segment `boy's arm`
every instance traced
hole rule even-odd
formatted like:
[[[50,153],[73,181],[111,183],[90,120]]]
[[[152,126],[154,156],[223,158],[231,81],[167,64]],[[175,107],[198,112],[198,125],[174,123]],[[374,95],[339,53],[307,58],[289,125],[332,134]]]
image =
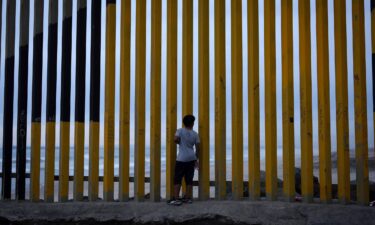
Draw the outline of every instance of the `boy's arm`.
[[[197,160],[199,159],[200,147],[200,143],[196,143],[195,146],[196,151],[195,152]]]
[[[175,144],[180,144],[180,139],[181,141],[179,131],[178,129],[175,134],[174,139]]]
[[[198,134],[196,135],[195,146],[196,152],[195,152],[197,160],[199,160],[199,156],[201,148],[200,150],[200,138]]]
[[[200,147],[200,143],[196,143],[195,146],[196,151],[195,152],[197,160],[195,163],[195,167],[198,171],[199,169],[199,161]]]

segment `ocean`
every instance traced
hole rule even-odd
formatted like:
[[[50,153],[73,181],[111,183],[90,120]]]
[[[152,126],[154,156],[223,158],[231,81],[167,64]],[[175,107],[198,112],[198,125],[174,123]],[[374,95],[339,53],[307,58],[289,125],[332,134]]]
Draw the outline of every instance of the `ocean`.
[[[277,151],[278,177],[282,179],[282,147],[278,147]],[[145,175],[146,177],[150,175],[150,149],[146,147],[145,154]],[[104,169],[104,148],[101,146],[99,154],[99,175],[103,177]],[[119,148],[115,146],[114,157],[114,173],[117,177],[119,173]],[[88,177],[89,171],[89,148],[85,147],[84,164],[84,175]],[[74,176],[74,147],[70,147],[69,175]],[[134,176],[134,146],[130,146],[130,161],[129,168],[130,176]],[[166,150],[165,146],[162,146],[161,151],[161,173],[165,173],[166,167]],[[214,162],[215,150],[213,146],[210,149],[210,161],[211,175],[211,179],[214,179],[214,172],[215,160]],[[244,174],[244,179],[248,178],[247,177],[248,148],[245,145],[243,150]],[[41,146],[41,159],[40,163],[41,177],[43,181],[45,164],[45,148]],[[315,171],[319,169],[318,153],[318,150],[314,150],[314,175],[319,176],[318,172]],[[59,175],[59,148],[56,146],[55,157],[55,175]],[[30,173],[30,156],[31,148],[28,146],[26,157],[26,173]],[[265,170],[265,149],[261,147],[260,162],[261,170]],[[300,153],[300,149],[295,149],[295,166],[299,168],[301,164]],[[13,147],[12,162],[12,172],[16,173],[16,147]],[[231,163],[231,149],[229,145],[227,148],[226,155],[227,167],[230,167]],[[333,173],[336,169],[336,165],[335,152],[332,152],[332,167]],[[369,149],[369,155],[370,159],[373,159],[374,151]],[[2,169],[2,157],[0,158],[0,172]],[[371,169],[372,165],[369,164],[370,168],[369,170],[371,174],[375,172]],[[351,158],[354,158],[355,154],[351,150]],[[227,179],[231,179],[231,174],[227,174]],[[2,155],[2,149],[0,149],[0,155]],[[227,168],[228,172],[232,168]],[[333,178],[335,178],[335,174],[333,174]]]

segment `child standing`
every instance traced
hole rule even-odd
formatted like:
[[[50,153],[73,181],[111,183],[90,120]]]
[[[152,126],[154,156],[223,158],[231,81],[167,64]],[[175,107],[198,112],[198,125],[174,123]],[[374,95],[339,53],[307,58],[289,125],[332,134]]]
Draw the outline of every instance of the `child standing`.
[[[178,206],[182,204],[183,202],[188,203],[192,203],[192,189],[194,173],[195,168],[199,169],[198,168],[198,158],[200,149],[199,145],[200,141],[198,133],[193,130],[195,119],[194,115],[186,115],[183,120],[184,127],[177,130],[174,139],[175,143],[179,145],[179,149],[177,157],[175,166],[174,185],[174,197],[166,203]],[[179,198],[179,194],[181,187],[181,183],[183,177],[186,183],[186,193],[182,200]],[[193,150],[195,145],[195,151]]]

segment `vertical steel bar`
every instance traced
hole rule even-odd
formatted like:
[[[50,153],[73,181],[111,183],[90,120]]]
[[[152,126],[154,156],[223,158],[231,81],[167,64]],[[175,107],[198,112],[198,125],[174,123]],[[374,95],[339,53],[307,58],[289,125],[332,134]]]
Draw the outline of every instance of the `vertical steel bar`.
[[[266,195],[269,200],[276,200],[277,196],[277,134],[276,105],[276,71],[275,26],[275,0],[265,0],[264,5],[264,14],[265,22],[264,20],[265,28],[264,26],[265,38],[265,78],[265,138],[266,160]]]
[[[372,83],[373,81],[372,88],[372,103],[373,109],[372,109],[374,116],[374,120],[373,125],[375,128],[375,86],[374,82],[375,78],[375,0],[371,0],[371,37],[372,55]]]
[[[77,25],[77,38],[76,57],[77,61],[76,66],[76,85],[75,108],[75,135],[74,164],[74,200],[78,201],[82,201],[83,199],[84,183],[83,179],[84,173],[84,153],[85,131],[84,127],[85,119],[85,84],[86,76],[85,72],[86,68],[86,17],[87,11],[86,0],[78,0]]]
[[[231,42],[232,76],[232,187],[233,199],[238,200],[242,199],[243,195],[243,129],[242,84],[242,39],[242,4],[241,0],[233,0],[231,3],[231,30],[232,38]]]
[[[183,0],[183,13],[182,39],[183,39],[182,46],[182,62],[183,60],[182,67],[182,119],[186,115],[193,113],[193,0]],[[183,196],[186,191],[186,185],[184,177],[182,183],[182,190]]]
[[[71,80],[71,66],[72,32],[72,0],[63,0],[63,17],[62,40],[62,56],[61,81],[60,124],[60,143],[59,182],[59,201],[63,202],[68,200],[69,192],[69,175],[70,141],[70,112]]]
[[[131,0],[123,0],[121,3],[121,61],[120,69],[121,71],[120,86],[120,137],[119,144],[120,166],[119,177],[120,175],[119,184],[119,197],[120,201],[125,201],[129,199],[129,163],[130,133],[129,129],[130,119],[130,81],[131,39]]]
[[[44,0],[35,0],[34,5],[34,25],[33,68],[32,95],[32,113],[31,136],[31,146],[30,187],[30,200],[34,202],[40,201],[40,153],[41,131],[41,116],[42,76],[43,50],[43,12]]]
[[[347,75],[348,77],[347,68],[347,41],[346,34],[347,36],[346,27],[346,2],[344,1],[335,0],[334,3],[335,38],[336,80],[336,115],[337,149],[337,156],[338,164],[337,168],[338,186],[338,197],[341,203],[348,203],[350,200],[350,174],[349,151],[349,142],[348,107],[348,88]]]
[[[375,76],[375,0],[371,0],[371,24],[372,42],[372,75],[373,85],[372,89],[373,93],[373,115],[374,115],[373,120],[373,125],[375,128],[375,82],[374,84]]]
[[[225,0],[217,0],[215,3],[215,193],[216,199],[222,200],[226,198],[226,61],[225,26]]]
[[[372,55],[372,83],[373,81],[372,88],[372,103],[373,109],[372,109],[374,116],[374,120],[373,125],[375,128],[375,83],[374,85],[375,77],[375,0],[371,0],[371,37]]]
[[[113,189],[114,187],[114,128],[115,86],[115,70],[116,26],[116,0],[107,0],[106,37],[106,60],[105,93],[105,106],[104,129],[104,172],[103,195],[105,201],[113,201],[114,195]]]
[[[89,200],[93,201],[97,200],[98,196],[99,178],[99,148],[100,126],[99,122],[100,116],[100,81],[101,61],[100,57],[101,49],[101,0],[93,0],[91,8],[91,43],[90,76],[90,115],[89,148],[89,183],[88,188]]]
[[[369,201],[369,183],[368,160],[368,136],[367,123],[366,76],[365,42],[364,13],[364,0],[352,0],[352,15],[353,37],[353,46],[354,88],[355,120],[355,138],[356,160],[356,169],[357,191],[357,202],[363,205],[367,205]]]
[[[3,124],[3,144],[2,173],[3,171],[1,195],[3,199],[11,199],[11,180],[12,164],[13,132],[13,118],[14,86],[14,56],[15,46],[14,48],[15,40],[15,19],[16,1],[7,1],[6,26],[6,38],[5,61],[5,66],[4,89],[4,101]]]
[[[201,150],[199,153],[200,168],[199,171],[199,200],[207,200],[210,196],[210,187],[209,183],[210,175],[210,163],[209,159],[210,145],[209,140],[210,142],[209,133],[210,129],[209,102],[210,91],[209,79],[210,75],[209,68],[209,6],[209,0],[200,0],[199,3],[199,48],[199,58],[198,62],[199,70],[199,126],[200,144]]]
[[[249,195],[251,200],[258,200],[260,197],[260,139],[259,132],[260,128],[259,109],[259,25],[258,0],[248,0],[248,56],[248,96],[249,124],[248,122],[249,130],[249,142],[248,144],[249,148],[248,152],[249,160]]]
[[[177,25],[177,12],[178,0],[167,0],[167,102],[167,115],[166,136],[167,134],[166,149],[167,162],[166,171],[166,198],[169,199],[173,196],[173,186],[174,170],[176,155],[176,145],[174,142],[174,135],[176,130],[177,124],[177,58],[177,34],[178,30]]]
[[[151,4],[151,15],[152,19],[151,32],[151,104],[151,125],[150,148],[150,156],[151,160],[150,171],[151,175],[150,176],[151,179],[150,184],[150,199],[153,201],[160,201],[160,197],[161,161],[161,114],[161,40],[162,8],[162,0],[153,0]]]
[[[17,176],[16,181],[16,200],[25,200],[25,187],[26,165],[26,153],[27,117],[28,81],[28,71],[29,37],[29,18],[30,4],[28,0],[22,0],[21,3],[20,39],[19,58],[19,68],[18,91],[18,101],[17,124],[17,163],[16,172]],[[1,7],[1,2],[0,3],[0,9]],[[0,15],[1,18],[1,12]],[[1,25],[1,19],[0,22]]]
[[[136,60],[135,97],[135,164],[135,183],[134,181],[135,199],[138,201],[142,201],[144,198],[144,188],[145,166],[145,83],[146,75],[145,77],[146,61],[146,0],[138,0],[136,10]]]
[[[283,190],[284,196],[287,201],[293,201],[295,193],[295,172],[294,165],[295,167],[294,150],[294,104],[293,81],[293,0],[281,0],[282,22],[282,94],[283,102],[282,106],[283,128]]]
[[[182,46],[182,61],[183,59],[182,68],[182,117],[188,114],[193,114],[193,0],[183,0],[183,22],[182,33],[183,33],[182,37],[183,41]]]
[[[316,13],[317,47],[317,61],[318,91],[319,131],[319,157],[320,179],[320,198],[322,202],[330,202],[332,193],[331,182],[331,152],[330,119],[330,108],[329,85],[329,55],[328,48],[329,50],[328,41],[328,17],[327,0],[316,0]]]
[[[312,100],[311,91],[312,87],[311,82],[311,47],[310,2],[309,0],[299,1],[299,38],[300,46],[299,44],[300,82],[300,105],[301,127],[301,184],[302,194],[304,202],[312,202],[313,198],[313,153],[312,146],[313,148],[312,135]]]
[[[48,47],[47,80],[47,91],[46,122],[46,131],[45,164],[45,179],[44,198],[46,202],[54,202],[54,182],[55,160],[55,131],[56,109],[56,96],[57,60],[57,35],[58,31],[57,27],[58,17],[58,2],[53,0],[49,0],[49,18],[48,41]]]

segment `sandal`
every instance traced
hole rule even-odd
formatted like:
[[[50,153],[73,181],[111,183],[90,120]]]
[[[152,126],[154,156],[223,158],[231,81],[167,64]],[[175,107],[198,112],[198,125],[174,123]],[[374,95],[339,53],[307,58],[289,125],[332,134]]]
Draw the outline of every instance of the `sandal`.
[[[168,206],[169,205],[178,206],[182,205],[182,201],[178,199],[173,199],[175,198],[172,199],[167,201]]]

